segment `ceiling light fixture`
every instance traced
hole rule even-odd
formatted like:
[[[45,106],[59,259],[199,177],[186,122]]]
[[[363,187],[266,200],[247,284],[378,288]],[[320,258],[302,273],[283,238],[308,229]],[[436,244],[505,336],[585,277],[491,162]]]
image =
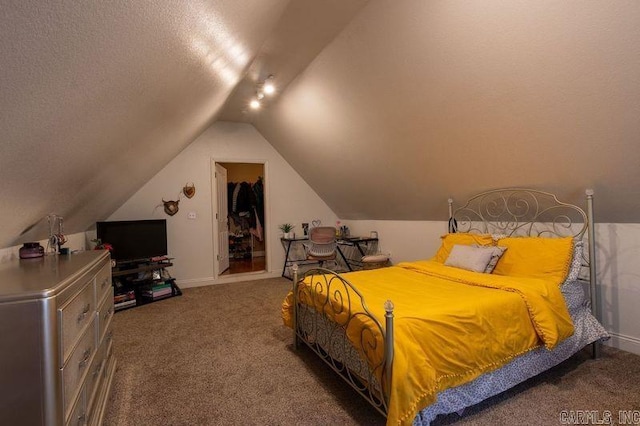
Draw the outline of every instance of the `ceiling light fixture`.
[[[275,93],[276,89],[273,81],[274,77],[273,75],[269,75],[263,82],[256,82],[255,92],[255,96],[251,99],[248,105],[253,110],[257,110],[261,108],[264,101],[267,96],[265,95],[271,95]],[[243,113],[245,113],[248,111],[244,108]]]
[[[275,86],[273,82],[273,75],[270,75],[264,83],[263,86],[263,92],[268,95],[275,93]]]

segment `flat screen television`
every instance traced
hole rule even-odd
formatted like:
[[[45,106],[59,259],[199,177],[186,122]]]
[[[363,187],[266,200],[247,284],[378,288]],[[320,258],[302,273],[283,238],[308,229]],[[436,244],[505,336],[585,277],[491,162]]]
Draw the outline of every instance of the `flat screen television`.
[[[153,220],[113,221],[96,222],[97,237],[101,242],[110,244],[113,248],[110,256],[118,262],[123,262],[147,259],[154,257],[163,256],[167,256],[167,242],[166,219],[157,219]]]

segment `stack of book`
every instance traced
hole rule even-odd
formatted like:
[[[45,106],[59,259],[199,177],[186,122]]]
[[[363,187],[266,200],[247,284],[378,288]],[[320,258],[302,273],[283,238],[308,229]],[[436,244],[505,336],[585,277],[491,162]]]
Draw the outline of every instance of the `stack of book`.
[[[136,306],[136,299],[134,290],[129,290],[114,295],[114,306],[115,310],[118,310],[134,306]]]
[[[152,285],[142,290],[142,296],[148,299],[155,300],[165,297],[173,295],[171,281],[164,281]]]

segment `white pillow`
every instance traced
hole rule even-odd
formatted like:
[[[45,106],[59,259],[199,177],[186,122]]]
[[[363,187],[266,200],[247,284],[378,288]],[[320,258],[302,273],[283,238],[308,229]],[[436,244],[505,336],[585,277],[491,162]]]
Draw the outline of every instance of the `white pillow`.
[[[467,245],[454,245],[449,255],[445,261],[444,265],[456,267],[476,272],[484,272],[494,253],[493,247],[475,247]]]
[[[499,246],[492,246],[490,247],[483,247],[486,249],[490,249],[492,252],[491,258],[486,267],[483,273],[492,273],[496,266],[499,260],[505,251],[506,251],[507,247]]]

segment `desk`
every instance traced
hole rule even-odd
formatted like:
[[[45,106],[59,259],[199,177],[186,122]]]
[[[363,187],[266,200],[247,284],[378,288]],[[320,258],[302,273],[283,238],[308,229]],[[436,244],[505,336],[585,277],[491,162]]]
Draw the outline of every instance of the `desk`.
[[[291,275],[287,273],[287,268],[289,268],[296,263],[300,264],[313,263],[318,263],[316,262],[311,262],[307,261],[303,243],[308,241],[308,237],[298,237],[296,238],[281,238],[281,242],[285,251],[285,260],[283,265],[282,276],[289,279],[293,279]]]
[[[378,238],[364,237],[349,237],[347,238],[339,239],[337,247],[340,255],[349,271],[357,270],[362,268],[362,257],[377,253],[378,249]]]
[[[378,238],[362,237],[351,237],[337,240],[337,261],[342,260],[347,271],[354,271],[362,268],[362,257],[369,254],[373,254],[377,253],[378,243]],[[308,241],[308,237],[298,237],[296,238],[281,238],[281,242],[285,251],[285,258],[282,273],[282,277],[292,279],[291,274],[286,270],[295,264],[302,265],[317,264],[317,261],[307,260],[304,247],[304,243]]]

